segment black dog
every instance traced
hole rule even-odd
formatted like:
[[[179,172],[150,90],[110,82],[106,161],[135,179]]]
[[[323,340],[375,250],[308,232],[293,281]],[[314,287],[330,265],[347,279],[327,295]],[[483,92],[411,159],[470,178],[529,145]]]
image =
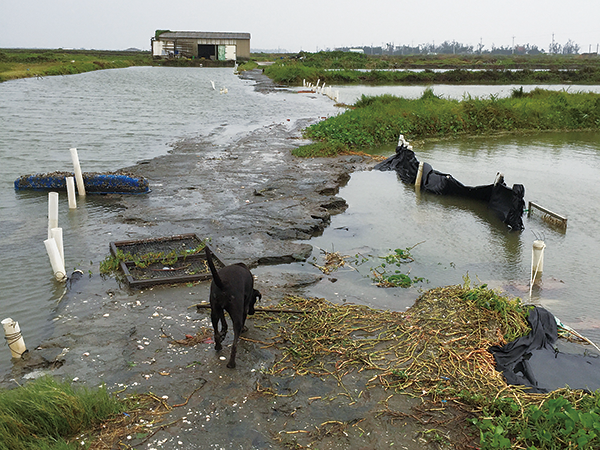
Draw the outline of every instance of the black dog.
[[[261,299],[261,293],[253,288],[254,280],[252,274],[245,264],[240,263],[227,266],[217,271],[212,260],[212,255],[207,245],[205,251],[208,265],[212,274],[212,281],[210,291],[211,319],[214,330],[215,350],[220,351],[222,347],[221,343],[227,332],[227,323],[225,318],[224,311],[228,312],[233,324],[234,336],[230,358],[227,367],[232,368],[236,366],[235,360],[238,340],[241,333],[246,330],[245,323],[247,316],[255,313],[254,304]],[[221,324],[221,331],[218,330],[219,320]]]

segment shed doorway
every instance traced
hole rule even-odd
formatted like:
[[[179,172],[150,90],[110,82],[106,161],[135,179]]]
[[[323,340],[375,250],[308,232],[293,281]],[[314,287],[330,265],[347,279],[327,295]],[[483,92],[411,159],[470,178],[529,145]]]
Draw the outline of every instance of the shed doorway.
[[[215,60],[217,55],[217,47],[216,45],[198,44],[198,58],[212,59]]]

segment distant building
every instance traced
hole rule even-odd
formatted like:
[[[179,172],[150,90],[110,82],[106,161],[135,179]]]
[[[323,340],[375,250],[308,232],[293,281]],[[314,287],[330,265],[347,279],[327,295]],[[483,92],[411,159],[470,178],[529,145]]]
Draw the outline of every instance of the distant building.
[[[202,58],[221,61],[244,59],[250,59],[250,33],[222,32],[176,31],[157,31],[156,36],[151,39],[152,55],[156,58],[172,58],[176,57],[197,58]]]

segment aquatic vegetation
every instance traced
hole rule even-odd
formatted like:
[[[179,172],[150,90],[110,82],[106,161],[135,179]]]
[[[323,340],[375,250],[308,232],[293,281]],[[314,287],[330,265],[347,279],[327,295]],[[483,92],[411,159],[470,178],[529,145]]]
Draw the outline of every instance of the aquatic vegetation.
[[[371,279],[380,287],[401,287],[406,288],[411,286],[416,283],[423,282],[424,277],[410,277],[409,274],[403,273],[402,268],[403,265],[415,261],[411,254],[411,250],[417,245],[404,249],[396,249],[389,254],[378,258],[384,260],[376,267],[371,269]]]

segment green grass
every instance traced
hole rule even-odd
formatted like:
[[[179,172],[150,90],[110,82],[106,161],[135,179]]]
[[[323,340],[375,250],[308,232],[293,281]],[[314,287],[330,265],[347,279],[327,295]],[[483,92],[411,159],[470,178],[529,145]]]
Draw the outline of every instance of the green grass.
[[[43,377],[18,388],[0,391],[0,450],[65,449],[81,448],[81,444],[69,444],[69,440],[83,432],[89,430],[108,418],[124,411],[125,404],[109,394],[105,388],[92,389],[82,388],[75,389],[70,383],[60,383],[49,377]]]
[[[556,396],[545,399],[538,405],[532,404],[523,410],[513,399],[504,399],[502,405],[497,401],[493,402],[497,408],[489,407],[485,412],[484,417],[473,419],[472,423],[479,429],[481,449],[501,449],[522,448],[542,450],[579,449],[595,449],[600,448],[600,390],[593,393],[569,399],[562,396]]]
[[[600,58],[583,58],[578,55],[539,55],[535,56],[481,55],[422,55],[400,56],[374,56],[347,52],[333,51],[329,52],[310,53],[302,52],[297,55],[274,58],[275,63],[264,70],[265,74],[278,83],[300,85],[305,80],[314,84],[319,80],[328,84],[412,85],[441,84],[562,84],[566,83],[589,84],[600,84]],[[430,69],[447,69],[437,73]],[[408,69],[423,69],[419,73]]]
[[[152,58],[149,52],[103,51],[51,50],[0,49],[0,82],[22,78],[75,74],[98,70],[144,65],[152,65]]]
[[[600,129],[600,94],[590,93],[574,93],[536,89],[529,93],[516,89],[509,98],[490,97],[486,98],[465,97],[461,100],[445,99],[437,96],[428,88],[420,99],[407,99],[390,95],[371,97],[363,96],[352,108],[337,116],[329,118],[311,126],[304,130],[304,136],[317,142],[293,151],[296,156],[332,155],[350,151],[358,151],[395,142],[402,133],[410,140],[492,134],[503,132],[524,132],[531,131]]]

